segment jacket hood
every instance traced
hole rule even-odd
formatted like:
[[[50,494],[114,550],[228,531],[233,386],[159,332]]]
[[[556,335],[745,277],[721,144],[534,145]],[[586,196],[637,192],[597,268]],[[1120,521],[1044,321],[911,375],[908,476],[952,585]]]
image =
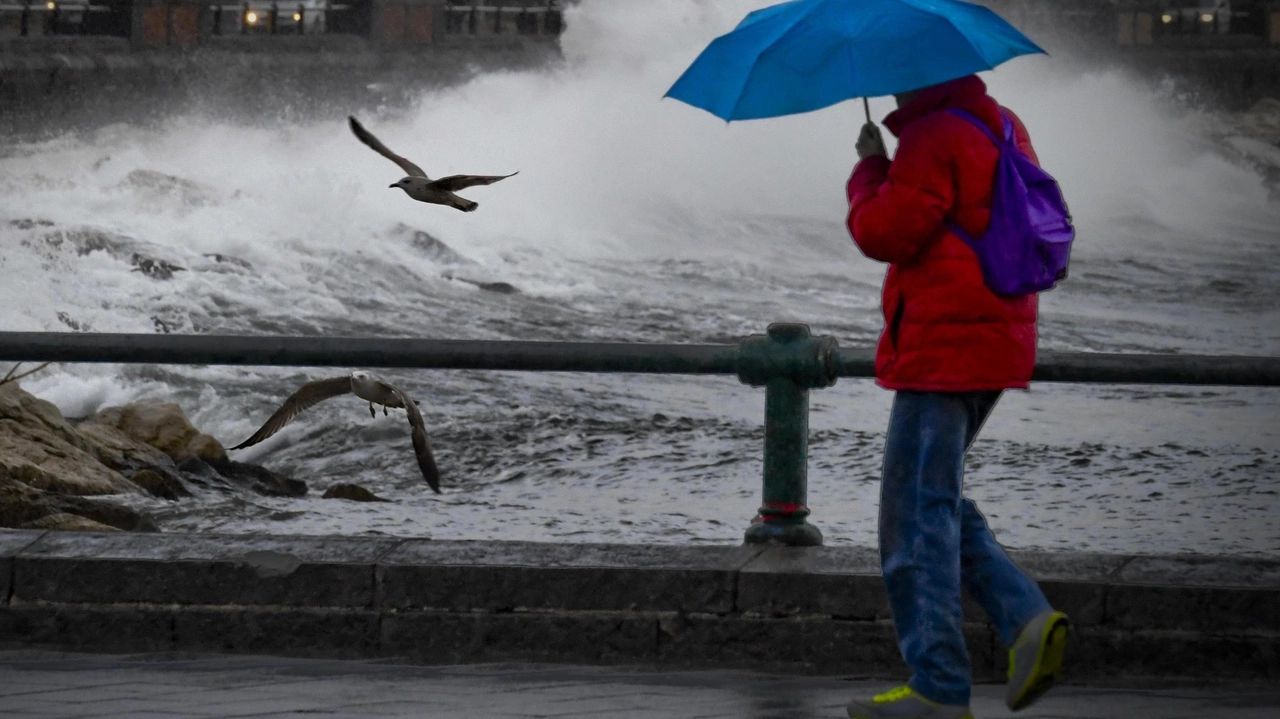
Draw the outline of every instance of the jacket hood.
[[[996,134],[1001,134],[1003,123],[998,104],[988,95],[985,83],[976,74],[925,88],[905,105],[886,116],[883,123],[896,137],[900,137],[903,130],[916,121],[935,112],[952,108],[964,110],[983,120]]]

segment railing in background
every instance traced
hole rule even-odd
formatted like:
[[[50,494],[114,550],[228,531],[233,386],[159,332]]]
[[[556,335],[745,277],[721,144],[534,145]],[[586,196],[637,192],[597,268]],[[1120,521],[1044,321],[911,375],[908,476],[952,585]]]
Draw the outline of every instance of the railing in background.
[[[309,3],[284,1],[280,2],[246,2],[209,5],[209,34],[213,36],[250,35],[310,35],[333,34],[362,34],[367,32],[367,7],[353,3]]]
[[[539,38],[555,38],[565,29],[560,0],[307,0],[65,0],[0,0],[0,38],[38,38],[52,36],[111,36],[127,38],[134,47],[190,49],[217,37],[251,36],[340,35],[362,36],[381,46],[427,46],[448,38],[453,46],[500,36]]]
[[[515,34],[526,35],[559,35],[563,29],[563,19],[562,10],[557,0],[536,3],[528,0],[473,0],[469,3],[454,1],[444,7],[446,34],[489,35]]]
[[[1267,35],[1268,23],[1267,0],[1232,0],[1228,3],[1222,3],[1215,7],[1202,7],[1190,2],[1173,2],[1160,9],[1160,15],[1155,25],[1155,37],[1163,38],[1213,35],[1222,36],[1245,36],[1261,38]]]
[[[0,37],[72,36],[97,35],[128,37],[130,33],[131,8],[128,2],[59,2],[52,0],[16,3],[0,1]]]
[[[430,340],[416,339],[40,333],[0,332],[0,361],[21,361],[357,367],[388,368],[736,375],[744,384],[765,388],[763,503],[745,536],[747,542],[809,546],[822,544],[821,532],[807,521],[807,451],[809,390],[832,386],[839,377],[874,377],[874,357],[871,349],[840,350],[832,337],[813,338],[805,324],[772,324],[765,335],[752,335],[736,345],[716,345]],[[1199,385],[1280,386],[1280,358],[1212,356],[1071,353],[1041,353],[1033,379],[1044,382]]]
[[[1123,0],[1117,4],[1117,43],[1124,46],[1172,44],[1178,46],[1210,48],[1235,45],[1280,46],[1280,0],[1221,0],[1212,4],[1198,3],[1193,0]]]

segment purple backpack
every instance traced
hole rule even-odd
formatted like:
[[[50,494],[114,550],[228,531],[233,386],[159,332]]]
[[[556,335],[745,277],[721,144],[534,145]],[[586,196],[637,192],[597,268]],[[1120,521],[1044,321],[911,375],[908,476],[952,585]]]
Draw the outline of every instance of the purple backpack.
[[[1069,255],[1074,232],[1069,211],[1056,181],[1017,147],[1013,123],[1002,111],[1004,136],[1003,142],[978,118],[964,111],[952,109],[950,112],[972,123],[991,139],[1000,150],[993,189],[990,224],[983,237],[975,239],[954,223],[948,223],[949,228],[972,248],[978,256],[986,285],[997,295],[1023,295],[1050,289],[1067,276]]]

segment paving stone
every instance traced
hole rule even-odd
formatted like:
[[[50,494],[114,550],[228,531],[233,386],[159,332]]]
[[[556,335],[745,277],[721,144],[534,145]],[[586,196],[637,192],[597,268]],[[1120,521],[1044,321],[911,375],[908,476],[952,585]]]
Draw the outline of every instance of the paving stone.
[[[826,673],[847,673],[900,676],[905,670],[897,650],[894,629],[890,622],[840,622],[811,618],[790,618],[738,617],[722,618],[671,616],[660,621],[659,659],[666,664],[690,667],[751,667],[800,671],[811,670]]]
[[[175,711],[174,700],[165,698],[127,697],[123,698],[105,695],[102,699],[85,702],[64,702],[60,696],[49,700],[63,706],[69,715],[94,716],[132,717],[148,712],[162,712],[166,713]]]
[[[139,710],[126,714],[112,712],[64,715],[59,715],[57,719],[121,719],[126,716],[130,719],[209,719],[212,715],[196,712],[168,710]]]
[[[684,547],[421,541],[372,538],[241,537],[0,532],[0,560],[10,556],[17,581],[10,604],[0,604],[0,644],[113,651],[204,650],[346,657],[409,656],[418,661],[508,661],[672,662],[684,666],[710,666],[724,656],[726,666],[750,667],[758,655],[783,666],[825,671],[831,667],[884,666],[898,662],[876,551],[854,548]],[[1280,630],[1280,562],[1196,557],[1137,557],[1043,552],[1010,552],[1011,558],[1039,580],[1054,605],[1068,612],[1079,630],[1097,627],[1120,631],[1117,657],[1133,659],[1135,672],[1195,664],[1194,655],[1178,654],[1224,643],[1230,656],[1252,656],[1263,665],[1255,673],[1280,673],[1275,653],[1265,649]],[[976,677],[999,673],[1005,654],[973,601],[965,601]],[[847,634],[893,659],[859,663],[832,646]],[[1169,657],[1156,662],[1146,655],[1166,639]],[[738,634],[767,649],[743,647]],[[388,632],[387,627],[405,629],[409,640]],[[691,632],[702,640],[679,639]]]
[[[140,695],[140,691],[128,685],[114,685],[112,686],[97,686],[66,688],[61,688],[57,694],[57,698],[60,703],[78,704],[88,702],[99,702],[126,699],[137,699]]]
[[[908,673],[897,648],[896,634],[891,622],[827,621],[810,618],[734,618],[725,620],[694,617],[677,617],[661,623],[660,660],[681,666],[700,667],[722,666],[787,671],[811,671],[826,675],[841,673],[907,679]],[[989,627],[977,624],[965,624],[964,631],[975,679],[982,680],[994,676],[993,635]]]
[[[597,666],[452,668],[447,670],[356,662],[287,660],[256,657],[195,659],[176,662],[162,657],[84,657],[78,666],[68,661],[46,661],[44,672],[24,653],[0,653],[0,686],[20,676],[72,687],[85,683],[84,675],[110,674],[118,679],[117,687],[166,685],[175,682],[191,687],[191,693],[150,698],[156,708],[130,705],[129,719],[149,717],[255,716],[284,717],[414,717],[418,719],[529,717],[600,717],[672,719],[808,719],[839,716],[844,703],[854,696],[875,694],[893,685],[888,681],[871,682],[819,677],[786,677],[748,672],[692,672],[612,670]],[[1002,685],[975,686],[973,704],[976,716],[994,719],[1186,719],[1197,716],[1218,719],[1269,719],[1280,712],[1280,693],[1273,688],[1201,687],[1187,683],[1155,689],[1130,684],[1104,690],[1061,686],[1031,709],[1015,715],[1002,708]],[[0,717],[87,716],[76,713],[85,703],[59,705],[55,693],[49,702],[34,707],[0,696]],[[276,692],[267,698],[259,689],[243,691],[243,701],[219,702],[216,707],[200,706],[208,686],[230,697],[241,691],[239,680],[247,673],[255,673]],[[449,687],[447,694],[465,688],[466,704],[432,701],[435,687]],[[322,695],[315,692],[320,681],[331,690]],[[121,719],[118,711],[94,715]],[[113,701],[103,701],[102,708],[119,708]]]
[[[382,650],[386,655],[407,657],[415,661],[436,664],[495,661],[521,661],[598,664],[653,661],[657,652],[657,622],[654,618],[632,613],[590,613],[466,614],[423,611],[403,611],[384,614],[382,621]]]
[[[209,704],[204,705],[202,709],[206,710],[219,717],[237,717],[271,715],[293,712],[302,712],[314,715],[333,706],[331,702],[316,699],[303,693],[283,693],[282,695],[266,698],[257,697]]]
[[[173,613],[167,608],[146,607],[79,605],[13,604],[0,608],[0,648],[47,647],[66,650],[91,649],[110,651],[143,652],[167,651],[173,648]]]
[[[1115,585],[1107,588],[1106,609],[1107,625],[1137,629],[1178,629],[1217,633],[1226,632],[1280,632],[1280,593],[1275,590],[1224,588],[1128,585]]]
[[[1106,620],[1107,599],[1109,588],[1106,584],[1049,580],[1040,580],[1038,584],[1052,607],[1066,613],[1074,626],[1102,626]]]
[[[379,614],[374,610],[341,609],[283,608],[276,609],[225,607],[186,607],[174,612],[174,646],[182,651],[212,651],[230,653],[270,653],[287,656],[350,658],[373,656],[378,653],[379,635]]]
[[[844,547],[782,548],[767,549],[747,564],[740,573],[737,606],[740,611],[775,616],[813,614],[852,619],[873,620],[889,619],[891,615],[881,573],[878,551],[869,548]]]
[[[761,550],[753,547],[682,547],[642,545],[552,544],[517,542],[467,542],[407,541],[379,561],[377,570],[380,607],[507,611],[515,609],[632,610],[731,612],[736,572]]]
[[[1038,581],[1106,583],[1114,579],[1118,571],[1127,564],[1133,561],[1134,557],[1128,555],[1108,554],[1084,552],[1060,552],[1029,550],[1007,550],[1007,555],[1019,568]]]
[[[1093,627],[1081,627],[1071,633],[1063,670],[1075,680],[1112,680],[1125,677],[1185,678],[1247,680],[1276,679],[1280,665],[1280,635],[1246,636],[1215,635],[1175,630],[1141,632]]]
[[[47,532],[43,531],[31,530],[0,529],[0,605],[6,604],[9,600],[12,587],[13,569],[13,559],[21,551],[35,542]]]
[[[1169,556],[1134,557],[1124,565],[1113,577],[1115,583],[1224,588],[1243,588],[1280,590],[1280,561],[1231,557],[1175,555]]]
[[[1136,557],[1117,572],[1107,592],[1106,624],[1128,628],[1179,629],[1222,632],[1259,631],[1280,632],[1280,562],[1265,560],[1230,559],[1184,556]]]
[[[221,604],[354,607],[373,606],[373,562],[401,540],[353,537],[304,537],[186,534],[49,532],[14,558],[14,596],[19,599],[87,603]]]
[[[1066,613],[1075,626],[1100,625],[1105,621],[1107,586],[1121,568],[1134,558],[1130,556],[1080,552],[1054,552],[1009,550],[1010,559],[1037,582],[1053,607]]]
[[[749,563],[739,574],[738,611],[776,617],[807,615],[829,616],[838,619],[873,621],[892,619],[892,615],[881,571],[878,551],[870,548],[850,547],[778,548],[768,549]],[[967,594],[962,600],[962,608],[966,622],[985,622],[987,618],[980,606]],[[1099,593],[1097,610],[1100,617],[1102,597]]]
[[[42,694],[35,696],[8,696],[0,697],[0,707],[6,715],[10,712],[34,712],[71,711],[71,709],[57,700],[56,694]]]

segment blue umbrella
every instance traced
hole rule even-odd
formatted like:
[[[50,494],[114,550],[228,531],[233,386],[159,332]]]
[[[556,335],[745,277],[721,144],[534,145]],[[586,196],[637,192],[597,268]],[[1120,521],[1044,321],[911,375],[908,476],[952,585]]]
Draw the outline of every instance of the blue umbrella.
[[[848,99],[904,93],[992,68],[1016,56],[1046,52],[989,9],[959,0],[795,0],[751,12],[735,29],[711,42],[666,94],[729,121],[772,117],[813,111]]]

